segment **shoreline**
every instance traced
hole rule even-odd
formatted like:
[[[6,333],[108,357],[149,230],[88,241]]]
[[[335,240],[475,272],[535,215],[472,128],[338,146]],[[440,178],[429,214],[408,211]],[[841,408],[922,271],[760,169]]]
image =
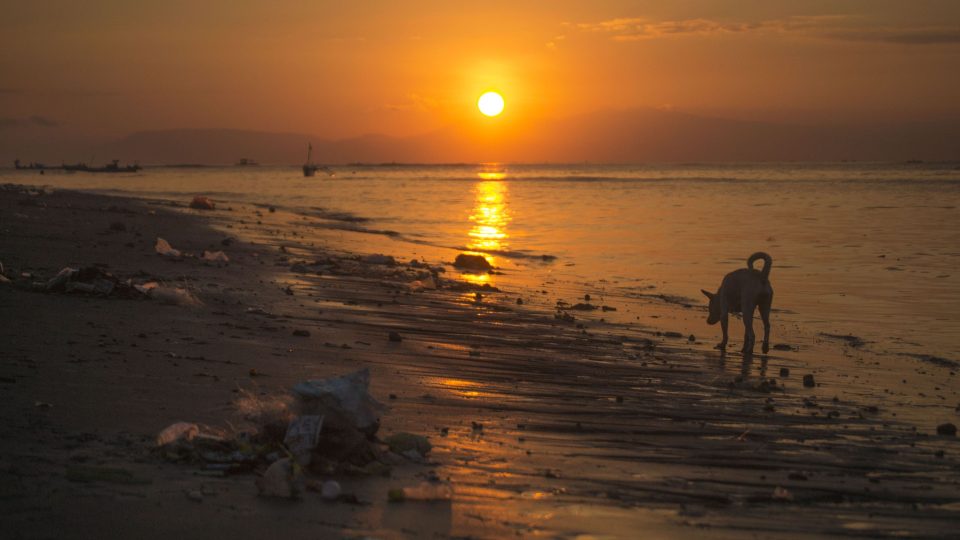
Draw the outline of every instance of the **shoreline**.
[[[8,271],[50,278],[63,266],[101,264],[120,278],[143,275],[189,286],[205,304],[201,307],[163,306],[155,302],[33,292],[19,284],[0,284],[0,316],[8,352],[3,364],[8,406],[3,416],[5,483],[11,487],[0,508],[15,536],[41,536],[34,527],[63,531],[162,535],[189,526],[197,535],[265,536],[274,532],[407,537],[407,530],[443,536],[570,535],[580,532],[631,538],[640,527],[672,537],[733,537],[747,530],[777,537],[860,534],[882,536],[905,530],[916,536],[948,537],[960,515],[960,460],[956,438],[942,437],[916,421],[933,410],[907,397],[916,391],[957,404],[955,367],[920,364],[911,390],[895,389],[898,398],[883,402],[900,370],[875,368],[854,346],[814,347],[800,356],[778,351],[749,363],[730,353],[723,360],[704,343],[669,337],[654,328],[601,323],[599,313],[568,322],[554,318],[550,303],[531,290],[476,293],[475,287],[414,292],[406,285],[418,269],[366,263],[361,257],[325,249],[324,230],[304,230],[282,214],[246,205],[204,213],[160,203],[64,191],[30,196],[22,186],[0,189],[0,260]],[[308,497],[296,506],[256,498],[252,475],[198,479],[189,467],[165,464],[149,455],[149,440],[166,425],[179,420],[221,425],[231,417],[238,386],[279,396],[300,380],[341,374],[359,367],[371,368],[373,395],[389,405],[380,435],[404,431],[428,435],[435,448],[428,463],[396,466],[392,478],[337,479],[370,506],[348,507]],[[454,500],[441,510],[386,503],[387,488],[414,483],[431,469],[454,484]],[[70,463],[119,463],[152,480],[144,487],[70,483],[62,472]],[[167,260],[152,251],[157,235],[184,251],[226,250],[230,264],[209,266],[195,259]],[[657,325],[691,314],[650,302]],[[290,272],[298,261],[324,260],[321,275]],[[200,484],[211,493],[199,504],[182,493]],[[822,386],[804,389],[799,378],[813,373]],[[123,509],[109,516],[83,510],[102,506]],[[400,332],[403,342],[388,342],[388,331]],[[310,330],[307,339],[290,335],[294,329]],[[808,358],[831,351],[818,366]],[[775,375],[780,366],[792,371],[786,378]],[[484,424],[479,437],[470,422]]]

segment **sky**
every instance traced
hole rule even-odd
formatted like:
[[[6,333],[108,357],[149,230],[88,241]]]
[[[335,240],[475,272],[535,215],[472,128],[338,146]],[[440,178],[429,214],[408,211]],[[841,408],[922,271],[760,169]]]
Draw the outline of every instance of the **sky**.
[[[247,1],[198,1],[56,0],[37,2],[0,0],[0,135],[118,137],[135,131],[180,128],[226,128],[313,134],[336,139],[374,133],[405,137],[454,126],[460,129],[533,129],[545,120],[609,111],[650,108],[737,119],[793,123],[906,122],[960,118],[960,2],[952,0],[817,0],[533,1],[487,2],[409,1],[326,2],[301,0]],[[476,98],[488,88],[502,92],[507,104],[503,116],[491,120],[477,113]]]

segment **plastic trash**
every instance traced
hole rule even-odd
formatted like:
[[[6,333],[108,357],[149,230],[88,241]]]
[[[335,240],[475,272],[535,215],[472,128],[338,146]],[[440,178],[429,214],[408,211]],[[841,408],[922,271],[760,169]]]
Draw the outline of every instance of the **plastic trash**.
[[[185,289],[179,288],[158,286],[150,289],[148,293],[149,297],[162,303],[167,304],[185,306],[200,306],[202,302]]]
[[[154,281],[150,281],[152,282],[148,282],[141,284],[137,284],[133,285],[134,289],[143,294],[149,294],[150,290],[154,289],[160,286],[158,282]]]
[[[215,210],[215,203],[208,198],[204,196],[195,196],[189,205],[189,207],[194,209],[209,210]]]
[[[311,459],[311,453],[318,443],[324,417],[316,415],[304,415],[294,418],[289,425],[284,440],[284,444],[301,465],[305,466],[309,464]]]
[[[406,487],[395,489],[391,489],[388,493],[388,500],[391,502],[414,501],[435,501],[452,500],[453,489],[450,484],[442,482],[430,483],[432,482],[423,482],[416,486]]]
[[[213,252],[209,251],[203,251],[201,258],[204,260],[212,262],[220,262],[225,263],[229,262],[228,256],[222,251],[217,251]]]
[[[274,462],[266,471],[263,476],[255,481],[261,496],[289,498],[299,498],[303,492],[304,482],[298,465],[288,458],[284,458]]]
[[[432,275],[421,280],[416,280],[408,284],[408,285],[412,292],[420,292],[424,290],[437,290],[437,285]]]
[[[79,270],[71,267],[64,267],[52,278],[47,281],[45,288],[48,290],[57,290],[63,288],[65,288],[66,284],[79,274]]]
[[[181,257],[182,255],[181,251],[173,248],[165,239],[158,237],[156,243],[155,247],[155,251],[159,254],[163,256],[175,258]]]
[[[347,424],[367,434],[375,433],[379,425],[379,415],[385,408],[369,394],[369,370],[366,368],[340,377],[318,380],[303,381],[294,386],[293,392],[299,398],[302,414],[324,415],[326,422],[336,424]]]
[[[340,484],[337,481],[330,480],[323,483],[321,489],[321,497],[326,500],[333,500],[337,499],[340,495],[342,491]]]
[[[201,432],[197,424],[182,422],[178,422],[171,425],[166,428],[159,433],[156,438],[157,446],[163,446],[181,440],[190,441],[196,437]]]

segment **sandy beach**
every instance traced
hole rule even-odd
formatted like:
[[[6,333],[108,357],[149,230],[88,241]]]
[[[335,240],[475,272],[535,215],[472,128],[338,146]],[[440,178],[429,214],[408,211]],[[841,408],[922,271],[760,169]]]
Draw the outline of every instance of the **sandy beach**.
[[[812,335],[804,342],[780,343],[770,354],[746,359],[731,351],[724,358],[713,348],[718,330],[704,324],[704,305],[683,305],[650,295],[636,324],[606,322],[603,309],[572,309],[588,300],[569,288],[541,285],[503,291],[469,283],[447,260],[412,261],[409,253],[349,253],[336,246],[334,231],[303,225],[302,218],[263,206],[219,203],[214,210],[193,210],[186,205],[7,185],[0,192],[0,262],[8,282],[0,284],[0,388],[4,403],[0,417],[0,515],[8,538],[201,537],[372,538],[646,538],[955,537],[960,517],[960,445],[941,425],[959,423],[958,365],[943,358],[878,359],[853,336]],[[195,465],[167,462],[155,452],[155,434],[175,421],[195,422],[224,429],[242,423],[236,403],[241,396],[284,397],[297,382],[345,374],[364,367],[371,371],[371,395],[387,405],[377,437],[404,432],[426,435],[434,447],[425,460],[397,462],[386,474],[332,476],[358,503],[330,502],[309,491],[298,502],[258,497],[255,480],[262,470],[222,476],[205,475]],[[155,299],[39,290],[64,267],[94,267],[130,283],[156,282],[189,291],[199,305],[167,305]],[[448,481],[455,491],[450,501],[388,503],[388,490],[417,484],[430,477]],[[229,263],[157,255],[157,237],[185,252],[224,251]],[[125,470],[119,477],[78,478],[78,470]],[[438,289],[410,286],[431,272],[437,270]]]

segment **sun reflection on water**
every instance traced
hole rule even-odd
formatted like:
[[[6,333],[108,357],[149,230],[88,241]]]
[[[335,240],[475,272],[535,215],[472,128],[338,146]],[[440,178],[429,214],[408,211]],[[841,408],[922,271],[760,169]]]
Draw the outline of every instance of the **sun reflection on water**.
[[[476,173],[480,181],[474,186],[475,204],[469,219],[473,224],[468,233],[469,240],[466,247],[486,257],[492,265],[497,266],[496,256],[489,253],[508,249],[508,236],[507,227],[511,220],[507,205],[508,184],[504,181],[508,175],[505,171],[488,169]],[[491,279],[486,273],[467,276],[468,280],[475,283],[485,283]]]

